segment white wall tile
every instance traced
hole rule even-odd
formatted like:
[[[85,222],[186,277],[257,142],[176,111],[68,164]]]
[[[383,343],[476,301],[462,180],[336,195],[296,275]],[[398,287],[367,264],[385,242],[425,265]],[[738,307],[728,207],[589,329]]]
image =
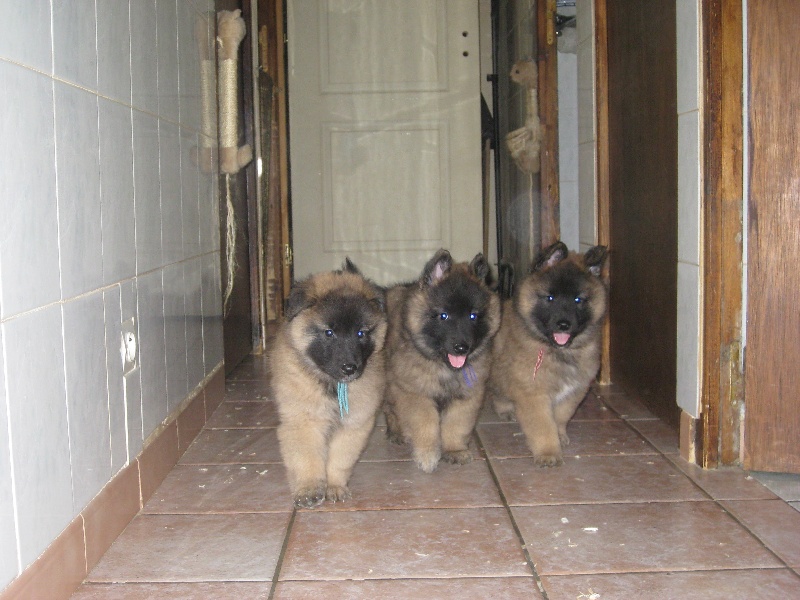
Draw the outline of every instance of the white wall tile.
[[[134,107],[158,115],[158,55],[157,18],[155,0],[134,0],[130,5],[131,70],[132,88],[132,102]]]
[[[678,77],[677,84],[677,110],[679,114],[698,109],[700,105],[700,83],[699,79],[700,67],[699,45],[700,33],[700,3],[695,0],[676,0],[676,24],[677,68]]]
[[[168,406],[170,411],[174,410],[186,396],[188,392],[188,376],[186,334],[185,284],[183,263],[173,263],[163,269],[166,352],[167,380],[167,390]]]
[[[101,94],[129,105],[131,101],[131,53],[129,11],[129,0],[97,0],[96,6],[97,16],[98,78],[98,90]]]
[[[13,464],[22,568],[31,564],[68,524],[75,515],[72,502],[71,473],[65,382],[61,308],[58,304],[25,314],[3,323],[9,415],[13,452]]]
[[[202,307],[203,313],[203,335],[205,372],[206,376],[211,373],[215,367],[223,361],[222,314],[222,293],[220,281],[220,253],[211,253],[203,256],[202,275],[203,303]]]
[[[10,433],[7,415],[7,403],[5,389],[5,372],[3,344],[3,330],[0,326],[0,589],[4,588],[6,584],[18,574],[19,568],[17,549],[17,539],[15,517],[13,504],[12,475],[10,451]]]
[[[677,387],[676,391],[678,405],[686,412],[696,419],[700,413],[699,404],[700,375],[699,364],[699,267],[696,265],[678,262],[677,348]]]
[[[73,511],[76,515],[100,490],[111,477],[111,458],[108,393],[106,373],[106,355],[103,293],[98,291],[63,304],[64,348],[73,495]]]
[[[26,0],[25,2],[15,1],[3,3],[3,17],[0,21],[0,57],[24,64],[46,73],[52,74],[51,11],[50,0]]]
[[[198,134],[189,130],[181,129],[180,148],[181,156],[180,160],[182,211],[182,223],[183,257],[188,258],[196,256],[201,252],[200,239],[200,211],[199,207],[200,197],[199,168],[197,162],[193,157],[197,151],[198,145]]]
[[[97,90],[97,57],[95,0],[71,0],[52,3],[53,50],[54,76],[76,83],[90,90]]]
[[[100,142],[100,178],[101,184],[103,283],[107,285],[135,276],[136,271],[136,225],[134,201],[133,162],[131,111],[129,107],[101,98],[99,102]]]
[[[579,206],[580,218],[579,235],[581,244],[592,245],[596,244],[596,225],[595,178],[596,169],[595,160],[595,147],[593,142],[579,144]]]
[[[56,144],[59,229],[62,295],[66,299],[102,286],[102,259],[99,144],[97,96],[76,87],[55,81],[55,95]]]
[[[134,184],[136,228],[136,243],[137,273],[145,273],[163,265],[161,199],[159,165],[159,139],[157,119],[149,114],[133,111],[133,130]]]
[[[139,335],[143,429],[144,439],[168,416],[164,304],[162,270],[157,270],[138,277],[137,295],[138,293]]]
[[[121,291],[119,285],[115,285],[104,291],[103,296],[105,339],[105,366],[107,377],[111,468],[112,476],[128,463],[126,420],[125,394],[123,375],[123,362],[121,350],[122,344],[121,325],[123,321],[121,310]]]
[[[22,67],[0,61],[0,143],[0,212],[2,216],[0,242],[0,305],[3,318],[58,300],[60,295],[53,102],[53,83],[51,79]]]
[[[159,115],[175,123],[179,122],[179,78],[177,44],[178,37],[176,0],[156,0],[158,37],[158,81]]]
[[[699,124],[700,116],[699,111],[693,111],[678,116],[678,260],[699,266],[700,256],[700,175],[701,169],[699,151]]]
[[[179,130],[177,125],[161,120],[159,126],[160,167],[161,177],[161,201],[162,223],[163,257],[164,264],[173,263],[183,259],[181,181],[181,163]]]
[[[203,257],[196,257],[184,263],[185,289],[186,333],[187,368],[188,386],[189,390],[194,389],[205,377],[203,350],[202,288],[202,271]]]
[[[142,449],[144,437],[143,433],[141,368],[140,366],[123,378],[125,406],[127,418],[128,451],[129,461],[137,456]],[[120,291],[121,319],[126,321],[134,316],[138,334],[139,346],[141,343],[140,322],[138,304],[137,279],[121,282]],[[141,353],[138,361],[141,366]]]
[[[180,120],[183,125],[191,128],[197,132],[201,129],[200,69],[201,59],[198,41],[195,36],[196,21],[202,19],[201,15],[196,12],[196,8],[192,3],[178,1],[178,20],[179,24],[178,43],[179,89],[180,93],[179,104]]]

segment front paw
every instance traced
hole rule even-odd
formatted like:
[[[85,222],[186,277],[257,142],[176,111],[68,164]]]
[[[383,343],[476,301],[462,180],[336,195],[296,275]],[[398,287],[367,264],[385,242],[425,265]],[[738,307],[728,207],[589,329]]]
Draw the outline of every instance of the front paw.
[[[562,447],[562,448],[568,446],[570,442],[570,439],[566,432],[561,433],[560,431],[559,436],[559,440]]]
[[[326,486],[323,484],[318,484],[314,485],[301,487],[295,494],[293,498],[295,507],[300,508],[313,508],[319,505],[325,500],[326,494]]]
[[[437,468],[441,455],[439,451],[418,452],[415,449],[414,454],[414,459],[418,467],[423,471],[427,473],[432,473]]]
[[[327,500],[333,502],[344,502],[352,497],[351,493],[347,486],[329,485],[327,489],[326,496]]]
[[[442,453],[442,460],[449,463],[454,464],[462,465],[470,463],[473,459],[472,451],[468,450],[457,450],[455,451],[446,451]]]
[[[540,467],[555,467],[563,465],[563,458],[561,454],[558,454],[547,454],[535,455],[534,460],[535,464]]]

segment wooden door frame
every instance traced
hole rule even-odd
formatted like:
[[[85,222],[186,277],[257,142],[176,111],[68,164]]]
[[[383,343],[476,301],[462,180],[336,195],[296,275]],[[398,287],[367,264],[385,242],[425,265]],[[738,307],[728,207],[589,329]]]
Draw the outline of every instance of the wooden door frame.
[[[687,425],[688,432],[681,434],[681,453],[707,468],[737,463],[740,459],[740,410],[744,399],[742,341],[742,316],[743,160],[743,15],[741,0],[701,0],[703,89],[701,222],[703,243],[701,257],[702,318],[699,347],[701,376],[701,416]],[[607,0],[595,0],[595,56],[597,172],[596,176],[598,244],[608,244],[610,239],[609,134],[607,27]],[[611,384],[609,326],[606,322],[599,380],[601,384]]]
[[[703,238],[701,269],[702,292],[701,395],[702,414],[696,438],[698,463],[707,468],[733,464],[740,461],[740,417],[744,396],[742,321],[743,265],[744,136],[743,131],[743,10],[741,0],[703,0],[701,6],[703,65],[705,86],[703,93],[703,185],[701,195]]]

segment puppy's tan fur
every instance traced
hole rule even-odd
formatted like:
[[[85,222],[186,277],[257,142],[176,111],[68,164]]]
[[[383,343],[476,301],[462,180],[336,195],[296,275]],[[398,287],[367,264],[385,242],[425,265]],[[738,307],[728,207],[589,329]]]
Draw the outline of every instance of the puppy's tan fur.
[[[599,277],[590,274],[583,255],[571,253],[563,262],[548,268],[562,269],[571,264],[579,267],[584,276],[580,285],[591,310],[591,317],[586,329],[577,335],[569,347],[558,347],[541,334],[534,322],[533,312],[536,301],[552,293],[544,276],[548,269],[531,273],[520,284],[513,299],[505,301],[501,328],[494,341],[492,370],[487,388],[487,397],[491,400],[498,415],[511,419],[515,417],[520,424],[538,466],[556,466],[563,463],[562,448],[570,442],[565,427],[584,398],[599,369],[601,342],[601,326],[606,312],[607,294],[605,286]],[[606,255],[603,247],[600,265]],[[536,369],[541,351],[541,364]]]
[[[440,460],[456,464],[464,464],[473,460],[468,445],[485,394],[485,383],[489,373],[491,340],[499,328],[500,318],[500,300],[484,284],[467,263],[453,264],[446,278],[460,278],[476,283],[485,293],[485,305],[480,307],[488,324],[487,334],[470,353],[468,363],[474,371],[475,381],[469,387],[462,372],[452,370],[441,360],[432,359],[420,352],[421,333],[426,321],[431,319],[431,308],[426,290],[419,283],[391,288],[387,296],[387,307],[390,321],[387,348],[388,357],[386,399],[384,410],[387,420],[387,435],[393,443],[411,442],[414,460],[421,470],[429,473],[436,469]]]
[[[271,350],[272,388],[281,419],[277,434],[295,504],[302,507],[312,507],[327,499],[331,501],[343,501],[351,496],[347,485],[354,467],[366,445],[383,397],[385,371],[383,347],[387,328],[382,292],[358,274],[344,271],[318,274],[303,282],[307,304],[293,318],[285,320],[280,327]],[[371,302],[379,300],[381,310],[370,315],[368,324],[375,347],[360,377],[348,383],[349,411],[342,419],[332,383],[320,370],[310,357],[308,349],[314,338],[309,331],[327,328],[316,307],[321,299],[334,294],[346,296],[361,296]]]

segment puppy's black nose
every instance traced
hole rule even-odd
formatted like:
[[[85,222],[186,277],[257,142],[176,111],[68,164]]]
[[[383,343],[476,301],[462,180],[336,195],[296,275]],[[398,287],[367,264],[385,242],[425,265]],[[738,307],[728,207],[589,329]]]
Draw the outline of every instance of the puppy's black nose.
[[[567,331],[570,329],[571,325],[569,321],[563,320],[561,320],[557,322],[557,326],[560,331]]]
[[[456,343],[453,347],[454,353],[458,355],[463,355],[467,353],[468,351],[468,347],[466,344],[462,343]]]
[[[351,363],[346,363],[341,366],[341,370],[344,375],[348,376],[353,374],[357,371],[357,367],[355,364]]]

